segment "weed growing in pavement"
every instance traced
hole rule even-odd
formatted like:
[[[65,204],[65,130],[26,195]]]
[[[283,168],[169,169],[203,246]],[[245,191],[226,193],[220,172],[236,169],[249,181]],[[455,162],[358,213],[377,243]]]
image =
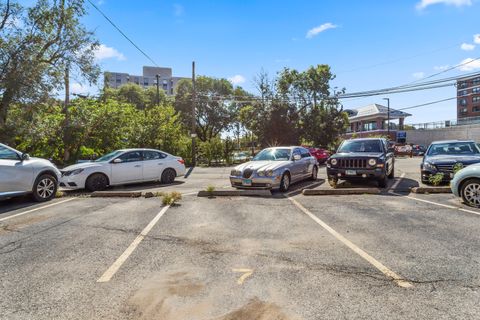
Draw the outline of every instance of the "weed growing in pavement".
[[[55,198],[61,198],[65,196],[65,193],[61,191],[57,191],[55,195]]]
[[[156,197],[162,197],[166,194],[163,192],[155,192],[154,195]]]
[[[439,172],[434,175],[431,175],[429,178],[429,182],[434,186],[438,186],[442,182],[444,178],[444,174],[440,172]]]
[[[211,185],[209,185],[208,187],[207,185],[206,191],[210,193],[213,193],[211,192],[215,191],[215,187]]]
[[[182,199],[182,197],[181,193],[174,191],[175,192],[167,193],[163,193],[163,196],[162,201],[163,205],[174,205],[174,204]]]

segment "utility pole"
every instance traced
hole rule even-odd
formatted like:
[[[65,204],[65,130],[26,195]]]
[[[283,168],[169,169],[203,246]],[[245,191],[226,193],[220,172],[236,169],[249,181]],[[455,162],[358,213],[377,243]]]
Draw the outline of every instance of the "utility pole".
[[[383,98],[383,100],[387,100],[387,133],[390,140],[390,99],[388,98]]]
[[[193,61],[192,64],[192,118],[191,127],[192,149],[192,167],[195,167],[196,163],[196,110],[196,91],[195,70],[195,61]]]
[[[156,74],[156,81],[157,97],[156,95],[157,102],[157,106],[161,105],[160,104],[159,91],[159,81],[160,75],[158,74]]]

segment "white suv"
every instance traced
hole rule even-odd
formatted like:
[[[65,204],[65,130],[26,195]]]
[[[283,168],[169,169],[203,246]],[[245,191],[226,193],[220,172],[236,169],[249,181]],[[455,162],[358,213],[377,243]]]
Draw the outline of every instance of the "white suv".
[[[55,197],[58,186],[58,182],[61,175],[60,171],[50,161],[43,159],[31,157],[27,154],[16,150],[0,143],[0,199],[8,198],[26,194],[32,194],[35,200],[41,202],[50,200]]]

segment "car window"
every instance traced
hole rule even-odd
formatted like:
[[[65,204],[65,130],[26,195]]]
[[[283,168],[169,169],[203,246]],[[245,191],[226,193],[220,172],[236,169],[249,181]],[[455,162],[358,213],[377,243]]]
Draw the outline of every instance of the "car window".
[[[432,144],[428,151],[428,155],[446,155],[467,154],[476,154],[480,153],[480,151],[478,147],[475,143],[471,142],[455,142],[453,143],[444,143]]]
[[[307,158],[311,157],[311,156],[310,152],[306,149],[300,149],[302,158]]]
[[[166,158],[166,154],[160,152],[154,151],[144,151],[143,153],[145,162],[146,161],[151,160],[155,160],[162,159]]]
[[[112,152],[105,155],[95,160],[95,162],[103,162],[108,161],[112,159],[118,155],[119,154],[123,152],[118,150],[113,152]]]
[[[20,160],[20,159],[17,153],[9,149],[2,146],[0,146],[0,159],[5,160]]]
[[[290,160],[291,153],[291,149],[276,148],[274,149],[264,149],[253,158],[253,161],[286,161]]]
[[[363,152],[367,152],[376,153],[383,152],[382,146],[380,140],[347,140],[343,142],[338,151],[340,153]]]
[[[142,161],[142,152],[140,151],[131,151],[133,152],[128,152],[118,157],[118,159],[121,159],[123,163],[124,162],[131,162]]]

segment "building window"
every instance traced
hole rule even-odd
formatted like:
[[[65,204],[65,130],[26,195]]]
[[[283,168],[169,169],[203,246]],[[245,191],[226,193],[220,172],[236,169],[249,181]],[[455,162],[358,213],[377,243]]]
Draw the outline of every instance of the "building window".
[[[480,93],[480,87],[477,87],[472,89],[472,93],[476,94]]]
[[[480,101],[480,96],[476,96],[472,98],[472,102],[475,103],[479,103]]]
[[[460,108],[459,110],[459,114],[462,115],[468,114],[467,113],[467,108]]]
[[[149,85],[148,81],[144,81],[144,86],[148,86]]]
[[[478,106],[474,106],[472,109],[473,112],[480,112],[480,107]]]
[[[458,87],[461,88],[465,88],[467,86],[467,82],[459,82]]]
[[[460,90],[458,93],[459,96],[464,96],[468,94],[467,90]]]
[[[472,82],[473,85],[480,84],[480,77],[476,78],[474,78]]]
[[[459,102],[460,105],[463,106],[467,105],[467,101],[464,97],[463,99],[460,99]]]

